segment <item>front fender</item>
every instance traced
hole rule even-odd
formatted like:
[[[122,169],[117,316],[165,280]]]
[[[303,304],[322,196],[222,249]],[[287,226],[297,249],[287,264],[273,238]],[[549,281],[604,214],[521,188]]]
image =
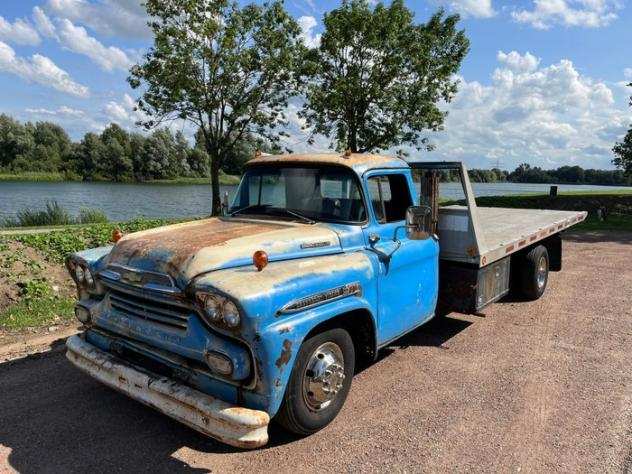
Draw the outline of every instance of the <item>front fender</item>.
[[[262,355],[267,362],[261,366],[260,379],[269,384],[268,392],[270,403],[268,411],[272,417],[280,407],[297,355],[307,335],[318,325],[342,314],[358,310],[367,310],[374,318],[370,302],[362,297],[348,297],[304,312],[295,314],[291,317],[278,320],[266,327],[261,333],[261,338],[254,352]],[[374,328],[376,323],[374,319]]]
[[[223,270],[206,275],[195,282],[195,288],[212,288],[234,299],[242,309],[244,316],[239,336],[252,347],[257,373],[257,384],[254,390],[268,398],[269,404],[266,410],[273,416],[278,410],[299,349],[308,333],[319,324],[343,313],[360,309],[368,311],[375,319],[377,304],[377,280],[372,256],[363,251],[334,255],[290,260],[270,263],[261,273],[253,267],[242,267]],[[325,302],[301,312],[282,314],[279,310],[292,301],[324,292],[350,283],[360,283],[361,294]]]
[[[70,254],[67,258],[67,261],[72,260],[82,262],[88,265],[92,269],[96,271],[101,270],[106,264],[106,258],[110,253],[113,247],[114,246],[105,246],[89,249],[88,249]]]

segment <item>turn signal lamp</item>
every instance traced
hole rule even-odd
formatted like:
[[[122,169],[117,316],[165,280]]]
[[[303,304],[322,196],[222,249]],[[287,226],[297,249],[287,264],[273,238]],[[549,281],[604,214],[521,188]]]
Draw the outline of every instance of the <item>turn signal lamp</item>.
[[[267,266],[268,262],[268,256],[266,252],[262,250],[257,250],[253,255],[253,263],[255,267],[256,267],[258,271],[261,271]]]
[[[123,236],[123,234],[121,230],[117,228],[118,229],[113,230],[112,235],[112,241],[115,243],[119,241]]]

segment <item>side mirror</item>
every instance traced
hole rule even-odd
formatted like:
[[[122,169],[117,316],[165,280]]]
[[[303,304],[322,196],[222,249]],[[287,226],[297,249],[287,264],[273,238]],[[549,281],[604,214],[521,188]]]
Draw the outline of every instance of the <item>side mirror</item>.
[[[406,227],[407,235],[410,240],[425,240],[430,237],[429,230],[430,229],[431,209],[429,206],[412,206],[407,209],[406,216]]]

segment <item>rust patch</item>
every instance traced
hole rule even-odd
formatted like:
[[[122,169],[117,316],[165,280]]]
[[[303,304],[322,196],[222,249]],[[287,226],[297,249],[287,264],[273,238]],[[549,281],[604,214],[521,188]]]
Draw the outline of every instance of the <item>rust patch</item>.
[[[359,166],[384,167],[409,167],[405,161],[398,158],[372,154],[367,154],[353,153],[349,155],[339,154],[299,154],[271,155],[261,156],[248,161],[248,165],[266,164],[273,163],[302,163],[335,164],[350,167]]]
[[[292,342],[286,338],[283,343],[283,348],[279,357],[274,364],[280,369],[289,362],[291,355]]]
[[[279,330],[279,334],[284,334],[289,333],[291,329],[289,325],[285,325],[287,326],[282,326]]]
[[[183,263],[202,248],[225,245],[228,241],[236,238],[250,236],[284,228],[284,226],[277,224],[238,222],[214,218],[160,228],[150,231],[129,235],[119,241],[110,255],[110,262],[124,264],[132,259],[145,257],[152,251],[159,251],[167,253],[169,257],[165,263],[168,268],[164,270],[177,271]]]

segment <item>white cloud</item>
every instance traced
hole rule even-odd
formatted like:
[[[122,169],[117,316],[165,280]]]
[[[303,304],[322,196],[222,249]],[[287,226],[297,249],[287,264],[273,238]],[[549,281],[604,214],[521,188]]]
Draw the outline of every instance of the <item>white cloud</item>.
[[[466,17],[483,18],[488,18],[492,17],[496,14],[492,4],[492,0],[436,0],[436,3],[447,6],[452,10]]]
[[[301,16],[297,21],[302,31],[300,36],[303,40],[305,45],[311,48],[315,48],[320,45],[322,34],[315,34],[313,30],[318,24],[317,20],[312,16]]]
[[[29,23],[21,19],[16,19],[12,24],[0,15],[0,39],[9,42],[26,45],[36,45],[40,43],[40,38],[34,27]]]
[[[104,107],[103,111],[108,121],[115,122],[125,128],[131,129],[136,127],[136,123],[148,120],[148,116],[143,113],[142,111],[136,110],[136,101],[128,94],[124,94],[120,101],[109,101]]]
[[[87,26],[98,33],[103,35],[130,38],[138,38],[147,39],[151,38],[151,31],[147,25],[148,17],[141,0],[102,0],[98,1],[78,0],[48,0],[48,8],[59,16]]]
[[[506,53],[499,51],[497,57],[498,61],[506,66],[510,70],[516,73],[532,72],[532,71],[536,70],[540,62],[540,60],[527,51],[525,55],[520,55],[518,52],[514,51]]]
[[[60,68],[51,60],[47,57],[39,54],[35,54],[29,59],[16,56],[15,51],[8,45],[0,41],[0,72],[7,72],[18,76],[28,81],[37,83],[71,95],[84,98],[89,96],[89,89],[86,87],[72,80],[68,73]]]
[[[627,80],[632,80],[632,68],[625,68],[624,71],[624,78]]]
[[[54,110],[49,109],[45,108],[26,108],[25,111],[30,114],[38,116],[45,116],[68,117],[72,117],[77,118],[86,116],[83,111],[65,106],[62,106]]]
[[[107,47],[93,37],[89,36],[85,28],[79,26],[75,26],[69,19],[64,19],[59,22],[58,34],[60,42],[64,47],[76,53],[85,55],[104,70],[109,71],[116,69],[126,70],[130,67],[131,62],[125,53],[120,49],[112,46]]]
[[[500,51],[498,55],[499,67],[494,71],[489,85],[461,80],[460,90],[452,103],[447,108],[449,113],[444,131],[434,135],[433,140],[438,147],[430,156],[442,159],[461,159],[469,162],[471,166],[491,167],[499,158],[503,167],[512,168],[523,162],[546,167],[556,167],[568,164],[579,164],[584,167],[611,168],[611,149],[614,141],[624,134],[632,118],[625,99],[618,91],[618,107],[613,92],[608,85],[579,73],[570,60],[563,59],[554,64],[542,66],[539,59],[529,53],[521,54],[514,51],[507,53]]]
[[[618,17],[616,12],[623,6],[619,0],[534,0],[534,8],[530,10],[519,10],[512,12],[512,16],[516,21],[529,24],[538,29],[547,29],[555,25],[561,25],[569,27],[579,27],[596,28],[606,26]]]
[[[40,7],[37,6],[33,8],[33,19],[38,30],[41,35],[48,38],[56,38],[55,28],[52,22],[46,14]]]

